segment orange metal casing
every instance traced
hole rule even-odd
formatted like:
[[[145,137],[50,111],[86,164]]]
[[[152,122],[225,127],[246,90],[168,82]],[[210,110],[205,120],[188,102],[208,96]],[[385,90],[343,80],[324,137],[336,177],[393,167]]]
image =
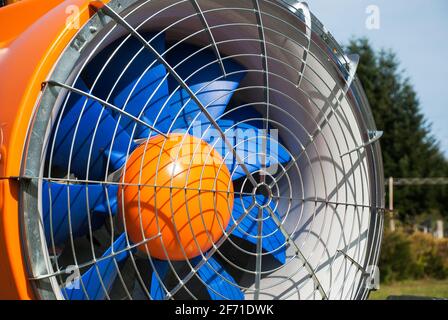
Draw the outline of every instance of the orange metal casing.
[[[0,150],[1,154],[0,163],[0,299],[33,299],[33,293],[27,274],[21,242],[18,196],[19,192],[19,186],[17,180],[12,178],[19,176],[21,171],[21,164],[27,132],[41,88],[41,83],[45,81],[61,54],[78,30],[66,23],[72,11],[67,10],[68,6],[76,5],[79,9],[79,25],[81,26],[90,19],[89,0],[25,0],[0,9],[0,130]]]

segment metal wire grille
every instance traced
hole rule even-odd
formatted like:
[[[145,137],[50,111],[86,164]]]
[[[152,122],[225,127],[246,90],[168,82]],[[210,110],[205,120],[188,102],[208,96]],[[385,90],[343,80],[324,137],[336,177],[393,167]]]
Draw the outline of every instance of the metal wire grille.
[[[224,300],[228,297],[197,275],[200,268],[207,264],[220,280],[238,288],[247,299],[342,299],[365,298],[369,290],[366,283],[378,258],[383,208],[382,169],[378,140],[380,135],[376,130],[364,95],[355,77],[356,58],[349,59],[304,4],[290,5],[282,1],[254,0],[211,1],[201,0],[165,1],[113,1],[102,9],[80,32],[47,82],[36,118],[29,141],[30,147],[23,176],[24,221],[31,268],[30,279],[35,283],[41,297],[63,297],[67,278],[67,267],[73,266],[81,274],[94,266],[106,299],[154,299],[148,287],[147,270],[157,268],[148,250],[145,254],[134,249],[154,238],[133,244],[127,236],[125,249],[114,251],[114,242],[118,235],[126,231],[126,222],[112,215],[112,205],[107,198],[107,217],[105,226],[96,231],[88,214],[88,235],[79,239],[72,231],[70,185],[84,185],[88,194],[90,185],[104,186],[107,195],[112,187],[168,188],[173,192],[213,192],[215,197],[232,195],[238,201],[261,185],[268,187],[272,203],[266,206],[254,200],[244,211],[229,230],[222,226],[223,236],[194,263],[187,259],[181,263],[167,259],[170,281],[155,271],[155,276],[162,285],[164,299],[184,298],[195,299],[207,298],[200,286]],[[203,135],[215,129],[217,136],[212,147],[224,149],[221,169],[231,157],[237,164],[230,174],[234,177],[239,169],[245,174],[234,183],[234,190],[210,190],[142,183],[130,184],[125,182],[126,168],[111,173],[113,159],[108,155],[103,176],[92,179],[90,170],[95,163],[95,156],[92,152],[95,139],[101,139],[101,118],[108,112],[113,112],[117,119],[111,143],[113,147],[121,122],[133,122],[132,138],[127,145],[127,157],[131,156],[138,125],[149,129],[147,137],[138,141],[144,144],[157,135],[167,136],[176,130],[171,126],[165,133],[157,128],[158,122],[148,123],[142,117],[163,84],[171,76],[178,85],[161,105],[158,115],[162,115],[175,93],[185,89],[188,98],[174,119],[178,119],[182,110],[193,100],[202,114],[210,122]],[[233,116],[255,109],[261,116],[242,118],[237,124],[262,122],[264,130],[278,129],[279,142],[292,159],[272,174],[252,173],[228,136],[198,96],[219,81],[244,72],[244,81],[231,93],[233,102],[220,117]],[[73,174],[73,151],[76,138],[83,129],[77,122],[70,146],[70,159],[64,168],[54,169],[53,162],[57,154],[54,136],[58,134],[65,113],[73,96],[86,97],[79,118],[87,111],[92,100],[103,106],[92,135],[85,143],[90,146],[84,178]],[[222,74],[194,92],[187,83],[199,70],[184,78],[177,73],[183,62],[171,66],[166,57],[184,43],[195,44],[197,49],[190,57],[206,50],[213,52]],[[47,192],[51,202],[53,184],[67,185],[69,240],[62,246],[55,245],[54,228],[50,222],[50,241],[45,240],[41,214],[32,213],[42,211],[41,195]],[[159,63],[168,70],[137,117],[126,110],[130,96],[146,73]],[[115,106],[110,99],[123,76],[140,54],[148,51],[155,57],[146,67],[123,106]],[[133,40],[138,40],[140,48],[124,67],[111,90],[100,97],[95,93],[96,85],[105,77],[114,59]],[[270,252],[263,250],[263,220],[271,217],[286,241],[277,250],[286,249],[285,264],[273,263]],[[249,216],[257,225],[256,245],[248,246],[231,236],[241,223],[255,207],[258,217]],[[109,46],[113,48],[90,82],[89,90],[81,90],[75,86],[95,57]],[[118,276],[111,289],[103,279],[97,263],[112,258]],[[218,257],[224,267],[239,279],[234,284],[209,262],[211,257]],[[245,67],[244,71],[226,71],[226,61],[234,60]],[[163,34],[168,44],[163,52],[158,51],[154,44]],[[114,259],[125,252],[129,253],[129,258],[123,266]],[[256,153],[265,164],[269,154],[262,149]],[[84,280],[80,278],[81,291],[90,299]],[[186,131],[193,130],[196,120],[192,118]],[[244,145],[256,137],[243,138],[239,143]],[[86,194],[86,208],[91,212],[92,206]],[[44,137],[41,142],[33,141],[35,136]],[[119,209],[124,213],[127,208],[122,204]],[[38,227],[40,234],[29,231]],[[43,166],[35,163],[44,158]],[[104,255],[109,246],[113,250]],[[153,204],[157,209],[157,196]]]

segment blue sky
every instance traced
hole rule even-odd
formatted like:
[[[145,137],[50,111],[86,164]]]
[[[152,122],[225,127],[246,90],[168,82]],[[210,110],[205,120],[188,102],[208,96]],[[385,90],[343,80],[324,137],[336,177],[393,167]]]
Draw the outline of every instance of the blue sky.
[[[432,125],[433,134],[438,139],[445,154],[448,158],[448,15],[448,0],[307,0],[311,10],[319,18],[338,41],[344,44],[353,37],[365,36],[369,38],[376,49],[389,48],[396,52],[406,75],[410,78],[418,94],[421,104],[421,108],[427,119]],[[375,5],[379,10],[380,28],[371,30],[366,27],[366,21],[370,15],[366,11],[370,5]]]

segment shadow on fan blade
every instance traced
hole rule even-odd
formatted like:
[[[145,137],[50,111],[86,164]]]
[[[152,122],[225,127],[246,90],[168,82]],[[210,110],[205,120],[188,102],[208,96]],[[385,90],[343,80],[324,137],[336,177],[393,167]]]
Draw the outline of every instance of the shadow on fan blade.
[[[205,283],[208,291],[212,300],[244,300],[244,295],[233,278],[217,260],[212,256],[201,266],[197,272],[198,274]],[[197,265],[202,259],[202,257],[199,257],[192,260],[193,265]]]
[[[69,238],[71,233],[74,238],[89,234],[89,229],[88,216],[90,215],[92,231],[96,230],[102,226],[109,215],[115,216],[117,212],[117,200],[118,186],[112,185],[108,186],[97,184],[91,184],[87,185],[79,184],[62,184],[44,181],[42,185],[42,198],[43,220],[47,245],[51,246],[53,241],[56,246],[64,244]]]
[[[283,234],[279,229],[275,221],[271,218],[268,210],[263,209],[262,247],[265,252],[270,254],[276,258],[281,264],[284,264],[286,259],[286,253],[285,238]],[[234,230],[231,235],[237,237],[256,245],[257,244],[258,230],[258,207],[254,206],[253,208]],[[232,216],[227,230],[229,230],[240,217],[246,213],[247,209],[251,206],[254,201],[253,196],[245,196],[235,198]],[[263,203],[268,200],[262,195],[257,195],[256,198],[258,203]],[[270,207],[276,214],[278,219],[281,220],[281,218],[275,210],[274,203],[269,203]]]
[[[68,100],[66,108],[61,117],[58,131],[53,133],[53,137],[50,142],[49,149],[52,153],[52,170],[56,167],[67,174],[74,173],[78,179],[103,180],[108,173],[115,171],[122,167],[126,160],[128,148],[132,151],[136,146],[126,132],[116,121],[112,116],[109,110],[104,108],[98,102],[90,100],[73,92]],[[90,92],[85,84],[79,79],[75,87],[85,92]],[[110,159],[109,167],[106,173],[108,163],[109,155],[113,155]],[[54,141],[54,151],[52,149]]]
[[[287,150],[277,141],[277,137],[266,134],[265,130],[248,123],[237,122],[232,119],[224,119],[216,121],[225,134],[227,139],[234,147],[238,156],[244,163],[251,173],[265,170],[269,173],[274,174],[278,171],[278,164],[283,164],[290,161],[291,157]],[[234,181],[246,176],[244,171],[237,161],[232,152],[222,138],[220,133],[208,121],[199,126],[192,127],[189,133],[193,135],[201,138],[215,148],[223,157],[230,172],[233,172],[232,178]],[[251,122],[261,124],[258,120]]]
[[[159,277],[163,282],[166,277],[168,273],[169,269],[169,264],[165,261],[158,260],[156,259],[152,259],[153,264],[155,269],[152,271],[150,291],[151,297],[154,300],[162,300],[166,297],[166,292],[161,281],[159,281]]]
[[[202,282],[195,277],[191,278],[175,295],[175,299],[193,299],[192,294],[197,299],[205,299],[209,298],[213,300],[244,300],[244,295],[231,275],[227,273],[225,269],[218,261],[211,257],[206,263],[201,266],[197,272],[197,276],[201,278]],[[155,300],[161,300],[166,299],[166,292],[158,278],[158,277],[163,281],[163,285],[170,291],[179,282],[171,270],[168,262],[155,259],[151,259],[156,270],[152,272],[150,290],[151,297]],[[181,278],[185,277],[191,270],[186,262],[173,262],[173,266],[176,270],[176,274]],[[190,262],[194,268],[201,260],[200,257],[190,260]],[[209,295],[207,296],[204,291],[204,286]]]
[[[92,93],[104,100],[108,101],[119,108],[151,125],[154,123],[157,113],[169,96],[167,79],[165,77],[167,73],[165,67],[157,61],[155,56],[151,53],[136,39],[131,37],[124,42],[120,39],[111,44],[94,57],[82,75],[92,85],[96,81],[95,86]],[[151,41],[151,45],[162,55],[165,51],[165,39],[162,35]],[[143,139],[149,136],[149,128],[138,124],[133,139]],[[135,122],[125,117],[121,117],[120,126],[131,134],[134,128]],[[110,60],[101,75],[97,78],[105,62]],[[143,35],[148,41],[154,38],[153,34]],[[116,120],[120,115],[115,115]]]
[[[232,241],[227,241],[220,247],[220,251],[223,256],[231,262],[230,263],[220,256],[217,256],[217,260],[221,262],[222,265],[225,265],[226,270],[242,287],[249,288],[253,286],[255,282],[255,276],[241,270],[255,270],[256,266],[256,257],[257,251],[256,244],[235,236],[230,235],[229,239]],[[261,279],[269,277],[272,272],[279,269],[283,265],[277,258],[270,254],[263,256],[262,263],[262,272]],[[232,266],[232,264],[233,264],[239,267]]]
[[[130,254],[128,250],[122,252],[116,255],[114,253],[124,250],[127,246],[126,238],[126,234],[122,234],[118,238],[108,250],[101,256],[105,259],[98,262],[82,275],[80,280],[79,278],[70,284],[66,285],[64,292],[66,299],[73,300],[102,300],[106,298],[117,276],[118,271],[117,264],[119,268],[126,260]]]
[[[202,50],[196,47],[183,44],[185,45],[178,45],[168,52],[167,56],[167,60],[194,93],[213,118],[217,118],[222,115],[233,95],[234,90],[239,86],[240,82],[245,75],[244,68],[231,59],[224,59],[224,65],[229,75],[224,78],[219,64],[213,52],[208,50]],[[160,131],[167,132],[171,126],[173,130],[178,129],[187,129],[193,121],[208,122],[208,118],[202,112],[199,106],[194,101],[190,100],[190,96],[186,90],[181,88],[176,80],[171,75],[168,79],[170,93],[174,94],[161,112],[155,125]],[[150,119],[155,119],[159,112],[158,108],[153,108],[145,115]]]

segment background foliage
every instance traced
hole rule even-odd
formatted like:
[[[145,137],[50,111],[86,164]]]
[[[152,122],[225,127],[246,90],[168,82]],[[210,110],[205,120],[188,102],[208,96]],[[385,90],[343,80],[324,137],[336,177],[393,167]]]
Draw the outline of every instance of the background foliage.
[[[387,283],[412,279],[421,279],[425,278],[444,279],[448,276],[448,239],[436,239],[431,235],[418,232],[410,235],[401,231],[395,232],[386,231],[384,237],[379,265],[381,272],[381,276],[382,282]]]
[[[347,48],[350,53],[356,53],[360,55],[360,63],[357,74],[363,85],[370,103],[378,129],[385,132],[381,142],[384,163],[385,177],[411,178],[430,177],[448,177],[448,162],[441,151],[437,141],[431,133],[431,127],[425,119],[422,113],[417,95],[410,81],[400,67],[399,61],[393,52],[382,50],[378,52],[373,50],[367,39],[358,39],[350,42]],[[428,217],[437,218],[444,217],[447,221],[448,214],[447,187],[441,186],[426,186],[416,187],[396,187],[394,197],[397,212],[401,221],[411,224],[420,222]],[[415,63],[423,63],[421,60]]]
[[[448,177],[448,163],[431,131],[431,127],[424,118],[417,95],[410,81],[405,75],[395,54],[389,50],[374,51],[367,39],[358,39],[350,42],[347,48],[350,53],[360,54],[360,64],[358,70],[358,75],[367,94],[378,129],[384,131],[384,136],[381,141],[385,173],[385,177],[412,178],[435,177]],[[394,187],[394,204],[401,226],[398,232],[385,232],[379,264],[382,282],[389,283],[413,279],[423,279],[428,278],[443,279],[448,277],[448,239],[438,240],[429,234],[404,232],[404,230],[413,230],[411,226],[443,218],[448,225],[448,188],[444,186]]]

